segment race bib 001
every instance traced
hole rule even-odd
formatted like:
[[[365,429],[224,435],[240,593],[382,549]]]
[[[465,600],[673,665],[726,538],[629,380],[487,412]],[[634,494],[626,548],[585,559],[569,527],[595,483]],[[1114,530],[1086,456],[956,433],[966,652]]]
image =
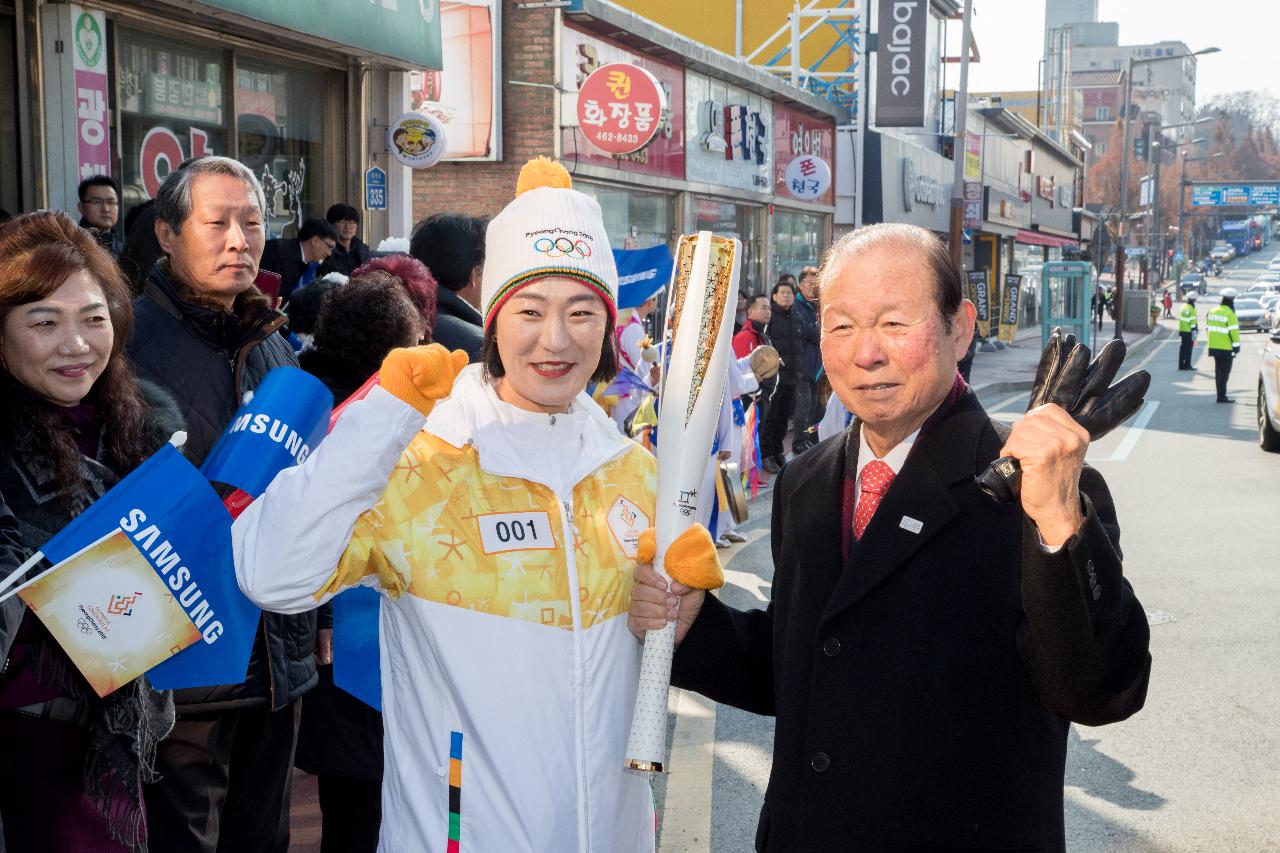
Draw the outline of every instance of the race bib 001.
[[[476,516],[479,527],[484,553],[491,554],[521,550],[549,550],[557,547],[550,525],[548,513],[544,511],[529,511],[525,512],[494,513]]]

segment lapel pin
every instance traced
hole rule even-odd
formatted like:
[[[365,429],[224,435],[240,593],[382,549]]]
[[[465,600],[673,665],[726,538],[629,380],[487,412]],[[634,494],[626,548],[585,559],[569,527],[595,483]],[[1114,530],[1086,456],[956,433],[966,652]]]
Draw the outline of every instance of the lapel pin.
[[[900,527],[914,534],[919,534],[923,527],[923,522],[909,516],[904,515],[901,520]]]

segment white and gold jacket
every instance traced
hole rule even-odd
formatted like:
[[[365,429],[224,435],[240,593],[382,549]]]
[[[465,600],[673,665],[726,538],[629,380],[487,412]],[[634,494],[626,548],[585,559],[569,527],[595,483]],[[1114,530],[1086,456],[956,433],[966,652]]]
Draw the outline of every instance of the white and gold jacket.
[[[626,626],[638,533],[652,523],[656,473],[653,456],[625,437],[586,394],[579,395],[568,414],[529,413],[502,402],[474,364],[461,373],[451,393],[427,418],[380,387],[347,409],[331,434],[303,465],[283,471],[233,525],[236,572],[244,594],[269,611],[302,612],[359,583],[384,591],[379,628],[385,741],[380,851],[485,851],[493,853],[650,853],[654,848],[654,816],[647,778],[622,769],[641,651]]]

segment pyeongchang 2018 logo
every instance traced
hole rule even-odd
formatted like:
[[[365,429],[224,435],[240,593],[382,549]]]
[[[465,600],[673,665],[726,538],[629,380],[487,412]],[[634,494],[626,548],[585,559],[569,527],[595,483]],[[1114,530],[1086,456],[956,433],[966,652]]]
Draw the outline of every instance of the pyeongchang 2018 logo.
[[[582,240],[573,240],[567,237],[561,237],[553,239],[549,237],[541,237],[534,240],[533,245],[534,250],[551,258],[566,258],[572,260],[584,260],[591,257],[593,253],[591,246]]]
[[[120,616],[131,616],[133,611],[133,606],[138,599],[142,596],[142,592],[136,592],[131,595],[114,595],[110,597],[106,609],[109,614]]]

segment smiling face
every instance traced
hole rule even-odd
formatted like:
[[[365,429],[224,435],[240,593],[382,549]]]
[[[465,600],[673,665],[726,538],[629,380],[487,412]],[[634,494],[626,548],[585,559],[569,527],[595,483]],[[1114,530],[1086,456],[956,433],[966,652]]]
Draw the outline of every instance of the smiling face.
[[[504,374],[498,381],[497,392],[501,399],[521,409],[545,413],[566,412],[575,397],[582,392],[599,365],[609,313],[601,299],[593,290],[573,279],[555,277],[537,280],[525,286],[509,298],[492,321],[497,346]]]
[[[0,352],[9,373],[26,388],[55,405],[74,406],[82,401],[106,367],[112,351],[114,333],[103,290],[90,273],[79,271],[67,277],[60,287],[44,299],[15,306],[6,315],[0,334]]]
[[[248,289],[254,282],[265,243],[262,212],[253,191],[245,181],[236,176],[223,174],[198,174],[190,181],[191,211],[177,234],[165,221],[156,220],[156,236],[161,246],[170,257],[172,271],[176,277],[198,291],[222,302],[229,308],[238,294]]]
[[[954,383],[957,362],[965,355],[973,330],[975,311],[971,303],[964,300],[947,328],[938,308],[932,272],[918,247],[890,244],[871,247],[838,261],[822,283],[821,352],[833,389],[845,406],[863,422],[871,448],[881,455],[917,429],[945,398]]]

